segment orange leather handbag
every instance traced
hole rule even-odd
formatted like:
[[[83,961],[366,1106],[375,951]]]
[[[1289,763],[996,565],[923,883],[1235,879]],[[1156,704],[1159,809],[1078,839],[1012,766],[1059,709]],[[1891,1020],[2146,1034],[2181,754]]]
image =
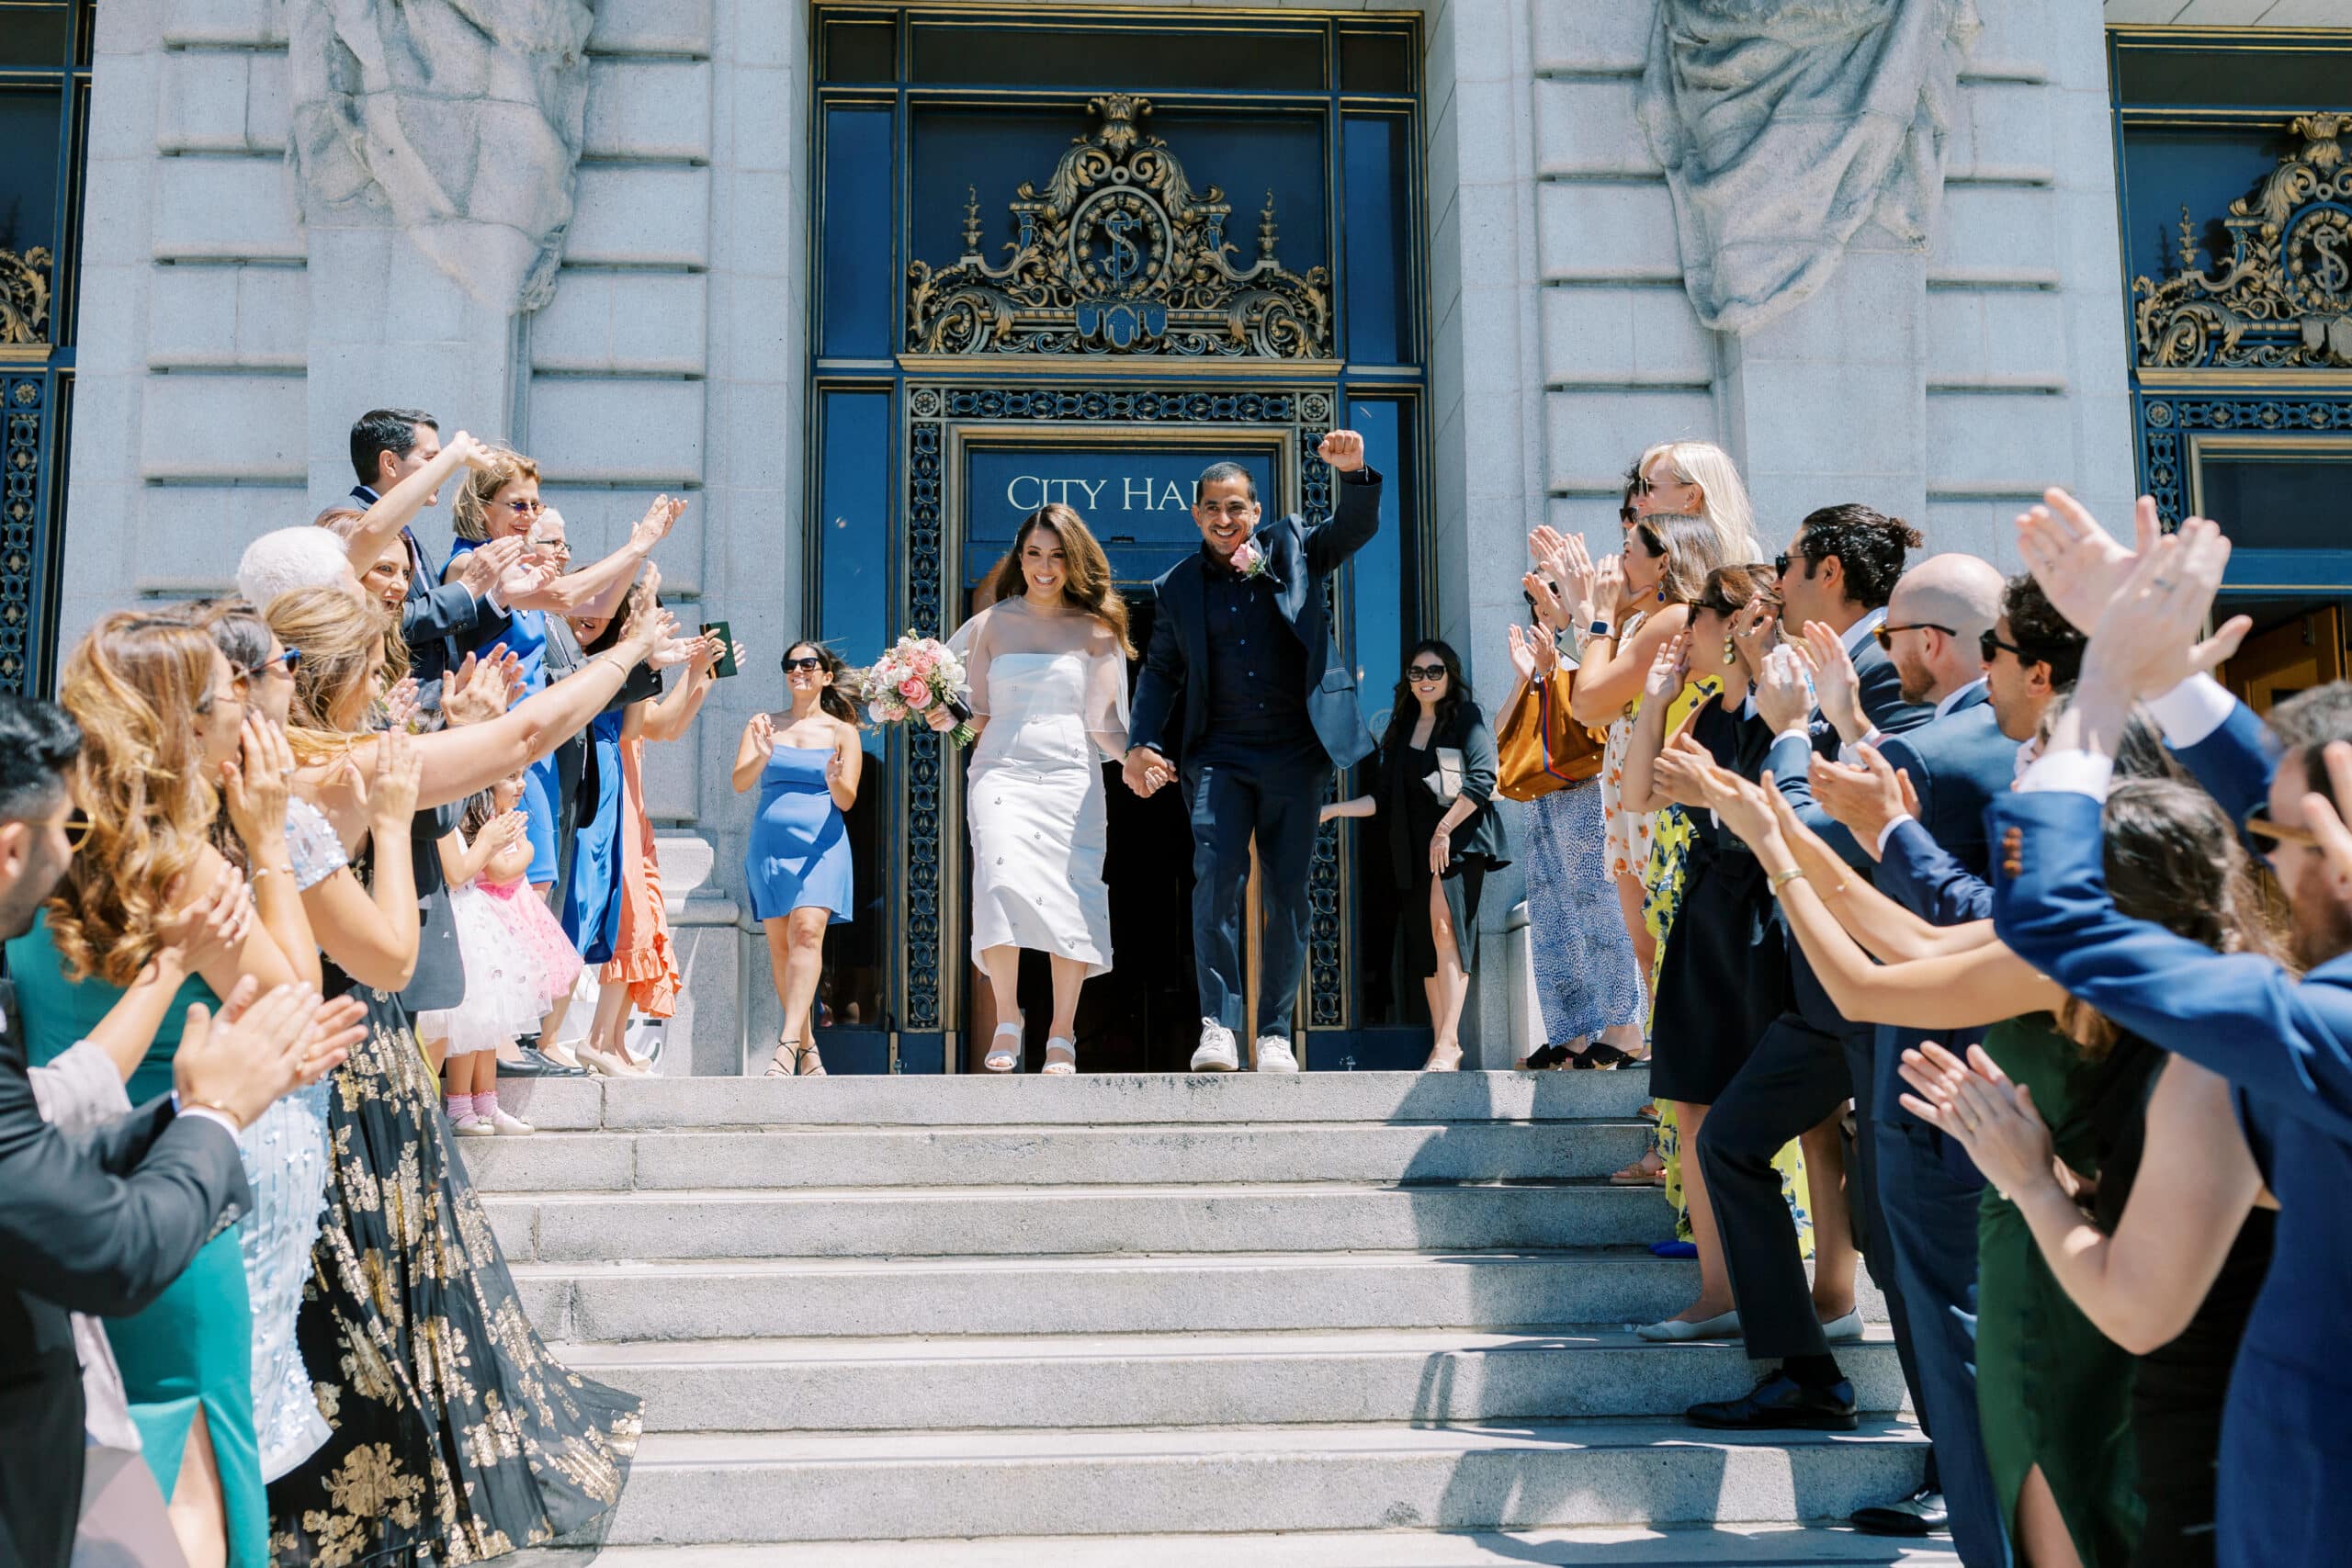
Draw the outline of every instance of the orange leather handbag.
[[[1498,792],[1505,797],[1523,803],[1598,776],[1603,766],[1603,741],[1598,733],[1575,720],[1569,711],[1574,672],[1563,666],[1545,678],[1529,680],[1498,730]]]

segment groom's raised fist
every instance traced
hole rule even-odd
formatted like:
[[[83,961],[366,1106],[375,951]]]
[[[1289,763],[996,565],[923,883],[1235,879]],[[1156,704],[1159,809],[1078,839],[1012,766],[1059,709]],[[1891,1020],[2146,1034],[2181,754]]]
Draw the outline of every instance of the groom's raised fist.
[[[1361,434],[1350,429],[1335,429],[1325,435],[1319,445],[1317,454],[1321,460],[1336,472],[1346,473],[1361,469],[1364,464],[1364,444]]]

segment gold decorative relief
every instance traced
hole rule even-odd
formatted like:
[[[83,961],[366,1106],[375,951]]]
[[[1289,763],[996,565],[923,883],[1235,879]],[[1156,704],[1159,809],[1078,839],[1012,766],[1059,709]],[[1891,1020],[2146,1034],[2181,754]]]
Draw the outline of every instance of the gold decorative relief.
[[[1101,124],[1066,151],[1042,194],[1025,181],[1008,208],[1020,225],[1002,264],[990,265],[980,254],[983,230],[976,191],[967,194],[961,259],[939,271],[920,261],[911,265],[906,349],[919,355],[1096,354],[1314,360],[1331,356],[1331,310],[1328,271],[1319,265],[1300,276],[1276,260],[1277,226],[1272,192],[1260,217],[1258,261],[1239,268],[1225,230],[1233,209],[1218,187],[1195,190],[1167,142],[1140,130],[1150,102],[1130,94],[1105,94],[1088,102]]]
[[[50,311],[51,253],[44,247],[20,254],[0,249],[0,345],[39,344],[47,342]]]
[[[2252,196],[2233,201],[2222,223],[2231,238],[2231,255],[2216,274],[2199,270],[2196,223],[2184,207],[2179,229],[2179,269],[2159,284],[2143,275],[2132,282],[2138,360],[2142,367],[2273,370],[2352,367],[2352,170],[2338,139],[2352,123],[2352,114],[2319,112],[2296,117],[2288,127],[2302,144],[2283,158]]]

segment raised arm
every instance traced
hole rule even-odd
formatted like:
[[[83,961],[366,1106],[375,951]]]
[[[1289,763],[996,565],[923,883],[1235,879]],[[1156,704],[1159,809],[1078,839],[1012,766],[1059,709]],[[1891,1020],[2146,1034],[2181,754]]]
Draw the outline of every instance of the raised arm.
[[[1378,528],[1382,476],[1365,465],[1363,436],[1352,430],[1335,430],[1324,435],[1317,454],[1337,475],[1334,513],[1325,522],[1307,529],[1302,545],[1308,568],[1317,572],[1331,572],[1374,536]]]
[[[1688,631],[1668,639],[1659,649],[1645,679],[1640,706],[1629,739],[1619,798],[1627,809],[1645,813],[1662,810],[1676,803],[1656,786],[1655,764],[1669,738],[1666,734],[1666,717],[1687,678]],[[1685,720],[1684,733],[1702,709],[1694,707]]]
[[[770,713],[755,713],[747,722],[731,773],[732,788],[737,793],[743,793],[758,781],[775,750],[774,720]]]
[[[621,547],[592,565],[557,578],[540,587],[516,592],[507,599],[512,607],[556,612],[568,616],[602,618],[614,613],[651,550],[665,537],[687,504],[685,498],[658,497]]]
[[[1572,703],[1572,716],[1580,722],[1595,726],[1610,723],[1638,695],[1657,651],[1687,626],[1688,606],[1668,604],[1648,616],[1631,639],[1620,640],[1620,625],[1612,621],[1611,629],[1592,634],[1583,644]],[[1601,563],[1601,593],[1613,594],[1615,557]]]
[[[716,635],[696,639],[695,650],[686,662],[685,672],[676,687],[656,703],[639,703],[630,709],[640,738],[650,743],[672,741],[685,734],[716,685],[715,665],[727,650]],[[746,655],[739,643],[734,649],[739,667]]]
[[[331,818],[360,825],[352,836],[372,841],[374,859],[372,885],[364,885],[344,865],[302,889],[304,908],[327,955],[357,983],[390,992],[406,986],[413,972],[422,931],[411,843],[421,750],[426,738],[388,734],[369,753],[370,773],[361,775],[356,761],[316,784],[320,803]]]
[[[462,430],[447,441],[434,458],[398,482],[368,508],[345,545],[355,576],[364,573],[379,559],[393,539],[419,514],[434,493],[465,468],[485,471],[493,465],[488,447]]]
[[[833,751],[827,767],[827,784],[835,806],[845,813],[854,806],[861,778],[864,755],[857,726],[836,720]]]

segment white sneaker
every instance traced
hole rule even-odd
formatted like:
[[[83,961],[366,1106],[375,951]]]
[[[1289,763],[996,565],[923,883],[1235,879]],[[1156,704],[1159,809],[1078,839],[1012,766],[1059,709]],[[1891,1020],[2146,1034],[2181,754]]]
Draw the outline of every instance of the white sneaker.
[[[485,1132],[500,1135],[527,1135],[536,1133],[535,1126],[510,1113],[502,1107],[496,1107],[488,1115],[478,1117],[478,1125]]]
[[[1294,1074],[1300,1069],[1288,1039],[1276,1036],[1261,1036],[1257,1040],[1255,1047],[1255,1070],[1261,1073]]]
[[[1204,1018],[1200,1043],[1191,1059],[1192,1072],[1230,1072],[1238,1070],[1239,1066],[1236,1039],[1232,1032],[1212,1020]]]

